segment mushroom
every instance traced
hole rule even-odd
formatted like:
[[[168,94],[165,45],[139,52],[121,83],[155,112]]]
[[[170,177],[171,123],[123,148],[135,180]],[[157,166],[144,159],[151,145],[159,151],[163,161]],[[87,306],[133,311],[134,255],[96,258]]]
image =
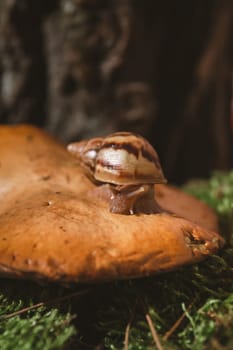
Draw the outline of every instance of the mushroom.
[[[103,194],[102,187],[108,192],[107,185],[100,185],[89,179],[82,165],[67,151],[66,147],[35,127],[24,125],[20,126],[0,126],[0,274],[4,276],[27,279],[56,281],[64,283],[75,282],[89,283],[119,279],[140,277],[171,270],[184,265],[200,261],[205,257],[216,252],[224,244],[224,240],[217,232],[216,220],[211,210],[197,200],[192,201],[192,221],[190,221],[190,213],[184,209],[190,205],[190,197],[176,189],[176,197],[183,200],[169,202],[169,208],[174,214],[164,211],[149,215],[142,213],[135,215],[116,215],[110,211],[108,201],[99,194]],[[155,185],[159,206],[166,209],[170,193],[175,191],[167,185],[160,184]],[[206,218],[200,217],[199,207],[206,209]]]
[[[108,184],[107,190],[102,185],[103,191],[107,194],[106,198],[109,202],[110,211],[114,213],[125,214],[134,214],[140,212],[149,213],[153,213],[161,211],[155,199],[154,192],[154,183],[167,183],[163,174],[157,153],[147,140],[140,136],[127,132],[117,132],[104,138],[96,138],[86,141],[77,142],[69,144],[67,148],[80,162],[92,180],[99,185]]]

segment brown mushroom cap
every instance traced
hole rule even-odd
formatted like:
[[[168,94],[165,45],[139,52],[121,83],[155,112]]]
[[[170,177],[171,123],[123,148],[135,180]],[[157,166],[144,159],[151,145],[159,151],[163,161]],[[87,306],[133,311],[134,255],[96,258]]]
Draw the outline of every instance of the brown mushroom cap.
[[[205,205],[196,200],[192,215],[195,223],[173,215],[164,213],[149,215],[117,215],[109,212],[107,203],[98,197],[87,195],[94,192],[95,186],[85,175],[82,169],[63,146],[38,129],[30,126],[0,126],[0,274],[7,276],[67,282],[90,282],[144,276],[173,269],[184,264],[200,261],[207,255],[216,252],[224,243],[221,235],[198,225],[203,223],[203,218],[197,208]],[[211,213],[206,222],[206,227],[214,228],[217,220],[207,223],[213,219],[213,213],[205,206],[205,211]],[[159,188],[164,194],[164,198],[169,196],[169,186]],[[176,197],[182,196],[189,202],[190,197],[177,190]],[[180,213],[180,204],[178,204],[178,213],[183,216],[190,213]],[[171,209],[176,212],[176,203],[174,202]]]
[[[155,185],[156,199],[160,206],[168,211],[175,212],[177,216],[183,217],[193,222],[210,230],[218,231],[218,220],[216,214],[209,207],[199,200],[173,186],[159,184]]]

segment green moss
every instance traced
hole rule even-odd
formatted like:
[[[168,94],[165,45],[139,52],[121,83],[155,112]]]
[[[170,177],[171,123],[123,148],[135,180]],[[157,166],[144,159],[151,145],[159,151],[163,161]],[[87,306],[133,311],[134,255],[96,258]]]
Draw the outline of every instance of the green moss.
[[[0,349],[3,350],[21,349],[26,350],[33,349],[37,350],[42,349],[61,349],[63,345],[67,342],[70,337],[76,333],[75,328],[70,324],[72,319],[71,315],[69,313],[63,314],[55,308],[49,310],[44,307],[37,308],[34,310],[26,312],[21,316],[17,315],[6,319],[6,315],[17,312],[23,308],[25,303],[21,300],[16,298],[12,301],[3,295],[0,295]]]
[[[149,313],[151,319],[165,349],[176,350],[201,350],[214,349],[229,350],[233,348],[233,250],[232,246],[233,214],[233,171],[228,174],[215,173],[209,181],[201,181],[190,183],[184,189],[208,203],[218,214],[221,222],[222,232],[227,238],[227,244],[218,255],[212,256],[201,263],[183,268],[176,271],[149,278],[93,286],[89,286],[85,293],[75,297],[64,299],[65,295],[78,291],[79,286],[73,286],[68,289],[60,286],[50,285],[40,286],[32,282],[10,281],[3,278],[0,282],[0,349],[74,349],[94,349],[98,346],[102,349],[118,350],[124,348],[124,339],[128,328],[128,350],[149,350],[155,348],[153,338],[144,314]],[[6,319],[2,316],[39,302],[47,300],[51,301],[40,308]],[[185,318],[166,341],[162,339],[164,335],[183,314]]]
[[[223,231],[230,245],[233,245],[233,171],[227,173],[215,172],[209,181],[193,181],[188,183],[183,189],[205,202],[211,207],[215,210],[219,217],[220,223]]]
[[[217,299],[208,299],[202,307],[192,316],[184,309],[189,320],[188,326],[179,335],[180,343],[187,349],[197,350],[202,349],[214,349],[214,345],[216,349],[232,349],[233,341],[233,294],[230,294],[225,300]]]
[[[70,315],[61,315],[58,310],[54,309],[47,311],[43,309],[39,309],[33,315],[29,314],[26,318],[14,317],[0,324],[0,347],[2,350],[21,349],[60,349],[63,345],[74,333],[74,327],[69,326],[70,320]]]

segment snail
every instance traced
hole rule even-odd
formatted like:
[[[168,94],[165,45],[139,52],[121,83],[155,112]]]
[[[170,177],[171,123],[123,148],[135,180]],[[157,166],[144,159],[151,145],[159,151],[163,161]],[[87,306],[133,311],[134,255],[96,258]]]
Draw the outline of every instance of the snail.
[[[144,137],[128,132],[117,132],[102,138],[95,138],[85,141],[76,142],[72,143],[67,146],[68,151],[76,157],[85,170],[87,175],[95,184],[102,187],[107,185],[110,192],[108,200],[109,202],[110,211],[114,213],[127,214],[133,214],[142,212],[150,214],[161,210],[155,199],[154,192],[154,183],[167,183],[163,173],[157,153],[150,143]]]

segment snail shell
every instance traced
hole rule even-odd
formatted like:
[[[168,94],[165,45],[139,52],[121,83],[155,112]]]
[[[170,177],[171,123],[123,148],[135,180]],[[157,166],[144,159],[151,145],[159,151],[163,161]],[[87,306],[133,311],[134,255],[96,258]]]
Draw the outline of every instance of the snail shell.
[[[116,132],[104,138],[96,138],[89,140],[71,144],[68,146],[68,150],[77,157],[93,177],[95,180],[106,183],[110,183],[116,185],[132,185],[141,184],[166,183],[157,153],[147,140],[140,136],[127,132]]]

